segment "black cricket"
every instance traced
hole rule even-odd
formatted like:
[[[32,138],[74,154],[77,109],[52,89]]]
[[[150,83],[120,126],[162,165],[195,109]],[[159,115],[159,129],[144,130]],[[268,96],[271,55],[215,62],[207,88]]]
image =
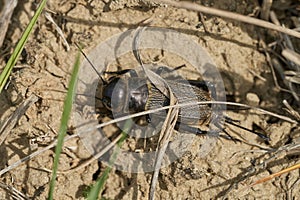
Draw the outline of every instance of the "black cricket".
[[[105,72],[114,75],[106,82],[101,78],[103,82],[102,97],[102,101],[105,107],[109,110],[120,114],[120,116],[149,110],[169,105],[169,98],[162,94],[158,88],[145,77],[138,76],[135,70],[130,70],[128,69],[117,72]],[[169,80],[165,79],[174,93],[179,103],[186,103],[192,100],[194,101],[213,101],[216,94],[214,87],[211,83],[199,80]],[[214,119],[218,118],[220,116],[213,116],[211,104],[206,104],[204,105],[199,105],[191,106],[187,108],[179,110],[179,116],[176,124],[175,129],[181,128],[188,132],[198,134],[207,134],[208,132],[200,129],[199,126],[207,125]],[[257,135],[266,141],[270,140],[266,135],[250,130],[235,123],[237,121],[230,118],[222,116],[223,120],[227,123],[233,125]],[[226,133],[226,135],[219,135],[227,139],[233,139],[221,126],[218,122],[218,120],[213,120],[214,125],[220,129],[220,132]],[[155,72],[161,76],[162,71],[166,71],[170,72],[182,67],[181,66],[172,70],[165,67],[159,67]],[[147,122],[151,123],[151,116],[146,115]],[[130,77],[120,76],[129,72]],[[161,117],[161,112],[155,116]]]

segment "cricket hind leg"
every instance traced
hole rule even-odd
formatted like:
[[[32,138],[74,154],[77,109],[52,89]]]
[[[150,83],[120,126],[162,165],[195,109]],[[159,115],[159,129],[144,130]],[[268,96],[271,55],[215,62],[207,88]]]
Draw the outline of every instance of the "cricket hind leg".
[[[189,132],[187,133],[192,133],[198,135],[206,135],[217,136],[221,137],[225,139],[236,141],[242,141],[238,139],[232,136],[217,122],[213,123],[216,128],[217,126],[218,130],[213,131],[209,131],[201,130],[200,128],[189,126],[189,125],[178,122],[176,122],[175,129],[178,130],[180,129]],[[270,141],[270,138],[264,134],[256,132],[257,131],[251,130],[235,123],[236,122],[238,122],[238,120],[234,120],[226,116],[225,115],[225,120],[224,118],[225,123],[235,126],[243,130],[247,131],[256,135],[262,139],[267,142]],[[221,132],[225,133],[225,135],[218,134]]]
[[[241,141],[240,140],[233,137],[223,128],[221,126],[217,126],[217,128],[220,130],[209,131],[201,130],[200,128],[189,126],[189,125],[178,122],[176,122],[175,126],[175,130],[179,131],[178,130],[180,129],[187,132],[188,133],[199,135],[207,135],[215,137],[220,137],[228,140],[239,141]],[[219,134],[220,132],[224,132],[225,134],[226,135]]]
[[[227,116],[223,116],[223,121],[225,124],[229,124],[234,126],[251,133],[256,135],[260,138],[264,140],[265,142],[269,142],[270,140],[270,138],[266,135],[255,131],[242,126],[236,123],[240,121],[238,120],[234,120]],[[233,137],[225,130],[220,123],[221,122],[217,120],[217,121],[212,122],[213,124],[214,125],[228,136],[228,138],[232,138],[230,139],[237,141],[242,141]]]
[[[234,122],[239,122],[239,120],[234,120],[226,116],[225,119],[225,123],[232,125],[241,129],[247,131],[256,135],[265,141],[268,142],[270,141],[270,139],[267,135],[257,132],[253,130],[251,130],[236,123]]]

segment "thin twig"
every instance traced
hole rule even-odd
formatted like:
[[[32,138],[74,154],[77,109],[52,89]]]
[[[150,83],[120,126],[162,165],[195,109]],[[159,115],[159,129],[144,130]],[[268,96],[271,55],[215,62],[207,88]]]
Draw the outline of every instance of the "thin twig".
[[[153,0],[154,2],[159,3],[167,4],[175,7],[182,8],[195,11],[204,13],[218,16],[238,21],[262,27],[284,33],[295,37],[300,38],[300,33],[296,31],[276,25],[273,24],[265,21],[235,13],[231,12],[203,6],[198,4],[185,1],[162,0],[161,0]]]
[[[263,77],[259,74],[255,72],[255,71],[251,69],[247,69],[252,75],[258,78],[264,82],[268,81],[266,80],[267,79]],[[255,64],[254,63],[254,65],[255,65]]]
[[[205,22],[205,19],[203,13],[199,12],[198,15],[199,17],[205,32],[205,33],[209,33],[207,26]]]
[[[280,176],[285,173],[287,173],[296,169],[299,169],[300,167],[300,163],[297,164],[290,167],[280,171],[272,174],[268,176],[258,180],[251,184],[250,183],[250,187],[253,187],[255,185],[260,184],[264,182],[268,181],[276,177]]]

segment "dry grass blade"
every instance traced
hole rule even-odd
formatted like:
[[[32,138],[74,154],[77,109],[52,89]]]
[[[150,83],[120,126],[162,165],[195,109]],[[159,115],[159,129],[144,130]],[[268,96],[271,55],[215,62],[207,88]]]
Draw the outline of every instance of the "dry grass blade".
[[[70,47],[61,29],[55,22],[51,16],[48,12],[44,12],[44,14],[47,20],[48,20],[55,26],[56,30],[62,39],[63,40],[63,44],[65,45],[67,51],[71,50],[70,49]]]
[[[298,124],[298,122],[288,117],[280,115],[277,114],[263,109],[252,106],[251,106],[244,104],[231,102],[213,101],[206,101],[204,102],[195,102],[185,103],[181,103],[171,106],[165,106],[161,108],[154,109],[141,112],[122,117],[112,120],[111,120],[108,122],[102,123],[93,128],[97,129],[95,128],[101,128],[110,124],[111,124],[126,120],[130,118],[138,117],[149,114],[158,112],[164,110],[177,107],[178,108],[186,107],[191,106],[198,105],[217,104],[226,105],[230,105],[244,108],[251,109],[255,110],[261,113],[275,117],[291,123]]]
[[[143,112],[138,113],[124,117],[115,119],[92,128],[92,129],[101,128],[108,125],[129,119],[133,117],[136,117],[160,111],[164,109],[175,108],[179,108],[185,106],[196,105],[193,103],[190,103],[186,104],[179,104],[171,106],[168,106],[154,110],[151,110]],[[87,160],[81,164],[71,169],[64,171],[60,171],[59,173],[67,174],[72,172],[77,171],[87,166],[107,152],[110,149],[114,146],[121,136],[120,134],[119,136],[114,139],[109,145],[105,147],[98,153],[91,158]],[[1,171],[0,170],[0,175],[1,175],[14,168],[21,164],[21,163],[26,161],[54,147],[55,146],[57,141],[54,141],[53,143],[43,149],[32,154],[15,163],[7,168]],[[281,116],[262,109],[257,108],[242,104],[227,102],[215,102],[211,101],[213,102],[199,102],[198,104],[220,103],[223,104],[239,106],[248,108],[257,109],[262,112],[266,114],[270,114],[271,115],[293,123],[298,123],[284,116]],[[79,128],[77,134],[75,135],[70,136],[66,137],[65,142],[75,137],[79,137],[85,133],[86,132],[92,130],[85,127],[77,127]],[[263,146],[257,146],[262,149],[267,149]],[[51,170],[45,169],[43,169],[44,171],[51,172]],[[250,144],[250,145],[255,146],[254,144]],[[247,143],[246,141],[243,142]]]
[[[266,20],[267,22],[268,20],[270,15],[270,11],[272,4],[273,0],[264,0],[262,4],[261,15],[260,15],[262,19]]]
[[[285,41],[284,42],[282,46],[291,50],[293,51],[296,49],[293,46],[293,42],[291,40],[288,35],[284,34],[280,34],[279,36],[281,40]],[[279,26],[283,26],[284,28],[284,25],[281,25],[281,24],[275,12],[273,11],[271,11],[270,14],[270,18],[273,23]]]
[[[164,155],[173,132],[178,117],[179,109],[175,107],[169,109],[165,120],[160,133],[157,147],[156,152],[156,156],[154,170],[151,181],[149,196],[149,200],[154,200],[155,189],[156,185],[158,179],[159,171],[161,167]],[[147,27],[140,28],[139,26],[136,31],[133,43],[133,51],[136,58],[140,64],[150,82],[166,96],[170,99],[170,105],[172,106],[177,104],[177,100],[166,81],[159,76],[159,75],[155,73],[150,70],[146,69],[141,59],[139,52],[139,39],[141,34]]]
[[[271,11],[270,14],[270,20],[275,24],[279,26],[280,26],[280,23],[277,17],[275,12],[273,11]]]
[[[283,50],[282,51],[282,55],[287,59],[291,61],[300,66],[300,55],[294,51],[289,49],[285,49]]]
[[[163,157],[174,129],[178,117],[179,109],[180,108],[172,108],[170,109],[169,109],[165,120],[161,131],[158,143],[157,152],[154,171],[151,181],[151,183],[149,197],[150,200],[154,200],[155,189],[158,178],[159,172],[163,159]],[[170,93],[169,96],[170,101],[170,105],[176,105],[177,101],[170,88],[169,86],[168,88]]]
[[[300,84],[300,72],[292,71],[286,71],[284,72],[285,76],[285,79],[291,83]]]
[[[146,68],[143,63],[140,56],[138,46],[139,48],[139,45],[140,37],[142,33],[146,28],[147,27],[138,27],[136,30],[136,31],[133,42],[133,51],[134,55],[139,63],[141,64],[141,67],[146,75],[146,76],[150,81],[153,84],[166,96],[169,97],[169,92],[167,89],[168,85],[159,75],[155,73],[150,70],[146,69]]]
[[[227,11],[225,11],[208,7],[202,6],[198,4],[185,1],[162,0],[161,0],[154,0],[154,2],[158,3],[162,3],[166,4],[180,8],[184,8],[186,9],[204,13],[226,18],[258,26],[273,30],[287,34],[295,37],[300,38],[300,33],[296,31],[276,25],[266,21],[238,14]]]
[[[1,29],[0,36],[0,47],[2,46],[6,33],[8,26],[10,22],[10,19],[15,8],[18,2],[17,0],[5,0],[1,2],[2,6],[4,4],[3,8],[1,8],[0,15],[0,31]]]
[[[29,198],[19,191],[13,187],[0,182],[0,187],[7,191],[11,196],[13,199],[18,200],[29,200]]]
[[[300,82],[299,74],[300,66],[300,55],[297,53],[295,51],[294,45],[290,37],[286,34],[279,34],[280,40],[272,44],[275,45],[282,51],[278,54],[275,50],[271,50],[271,52],[283,62],[285,62],[283,66],[277,58],[271,58],[266,49],[266,45],[262,41],[261,43],[266,54],[267,60],[271,68],[273,79],[275,83],[276,87],[285,92],[291,93],[296,101],[300,101],[299,94],[294,84],[299,84]],[[274,11],[270,11],[270,18],[275,25],[281,25]],[[278,74],[280,78],[284,83],[288,89],[281,88],[278,83],[274,68]],[[296,70],[294,71],[286,71],[287,66],[289,70]]]
[[[20,118],[33,103],[37,102],[38,98],[37,96],[33,95],[32,95],[24,101],[16,110],[5,122],[1,124],[0,129],[0,145],[2,144],[10,132],[14,127]]]
[[[277,58],[271,58],[271,57],[267,49],[267,46],[264,41],[261,40],[260,43],[264,52],[266,56],[267,62],[269,65],[270,66],[273,78],[276,88],[284,92],[292,93],[290,94],[296,93],[292,91],[281,87],[278,82],[277,76],[276,75],[275,70],[280,74],[280,78],[283,80],[285,80],[284,70],[282,65],[280,63]],[[288,88],[288,84],[286,84],[287,86]]]
[[[285,100],[283,100],[283,104],[288,108],[286,110],[299,121],[300,121],[300,115],[297,111],[293,109],[289,103]]]
[[[297,164],[285,169],[278,172],[270,175],[264,178],[258,180],[251,184],[250,187],[252,187],[258,184],[260,184],[264,182],[268,181],[285,173],[287,173],[293,170],[299,169],[300,167],[300,163]]]

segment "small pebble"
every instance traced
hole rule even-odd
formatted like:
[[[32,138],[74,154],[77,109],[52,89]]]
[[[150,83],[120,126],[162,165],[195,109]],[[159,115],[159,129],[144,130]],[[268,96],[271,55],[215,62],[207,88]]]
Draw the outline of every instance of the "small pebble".
[[[16,103],[18,100],[19,96],[17,92],[18,91],[13,90],[11,93],[11,98],[10,99],[12,103]]]
[[[248,102],[251,106],[258,106],[260,101],[259,97],[254,93],[247,93],[246,98]]]

